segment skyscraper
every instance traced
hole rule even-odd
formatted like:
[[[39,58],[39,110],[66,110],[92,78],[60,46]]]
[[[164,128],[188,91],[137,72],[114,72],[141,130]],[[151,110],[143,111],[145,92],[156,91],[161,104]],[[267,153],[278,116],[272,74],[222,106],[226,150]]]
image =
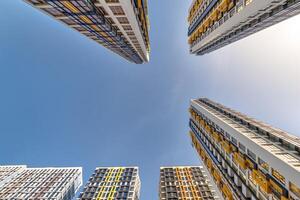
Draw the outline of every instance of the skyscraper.
[[[160,169],[159,200],[175,200],[179,199],[192,200],[213,200],[218,199],[211,187],[208,180],[206,175],[202,167],[192,166],[178,166],[174,167],[161,167]]]
[[[23,0],[58,20],[95,41],[126,59],[134,63],[140,64],[149,61],[150,46],[149,37],[149,22],[148,15],[147,0],[58,0]]]
[[[2,180],[7,180],[0,183],[0,199],[4,200],[13,199],[33,199],[40,200],[44,199],[59,200],[71,200],[81,185],[82,183],[82,168],[28,168],[25,166],[0,166],[0,176]]]
[[[203,162],[226,199],[247,200],[245,199],[280,200],[284,200],[289,199],[293,200],[300,199],[300,138],[291,135],[283,131],[244,115],[231,109],[225,107],[208,99],[207,98],[191,100],[190,112],[191,114],[189,124],[191,129],[190,134],[194,148],[196,149]]]
[[[188,37],[189,37],[188,41],[190,45],[190,52],[193,54],[202,55],[208,53],[245,37],[277,23],[293,16],[300,12],[300,0],[220,0],[194,0],[189,10],[188,23],[189,21]]]
[[[91,176],[88,182],[79,196],[78,200],[112,200],[116,199],[121,200],[139,200],[141,183],[140,182],[138,167],[98,167],[95,171]]]

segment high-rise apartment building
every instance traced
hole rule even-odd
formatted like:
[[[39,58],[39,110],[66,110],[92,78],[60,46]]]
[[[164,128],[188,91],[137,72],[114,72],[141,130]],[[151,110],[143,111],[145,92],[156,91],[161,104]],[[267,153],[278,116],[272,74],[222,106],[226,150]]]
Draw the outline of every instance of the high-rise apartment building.
[[[82,168],[29,168],[22,166],[0,166],[0,200],[21,199],[50,200],[71,200],[75,195],[77,191],[82,184]]]
[[[291,135],[283,131],[244,115],[231,109],[225,107],[208,99],[199,99],[191,100],[190,114],[190,134],[193,146],[197,151],[205,166],[208,170],[221,191],[224,198],[227,199],[244,200],[248,199],[275,200],[293,200],[300,199],[300,138]]]
[[[162,200],[214,200],[218,199],[213,190],[207,177],[205,172],[202,167],[196,166],[176,166],[172,167],[161,167],[160,170],[159,199]]]
[[[91,176],[88,182],[79,196],[78,200],[139,200],[141,183],[140,180],[138,167],[98,167]]]
[[[123,57],[124,58],[134,63],[140,64],[149,61],[150,46],[149,37],[149,22],[148,15],[147,0],[24,0],[36,8],[44,12],[84,35]]]
[[[190,52],[193,54],[202,55],[208,53],[245,37],[300,13],[300,0],[193,0],[192,4],[189,10],[189,14],[188,18],[189,26],[188,32],[190,48]]]

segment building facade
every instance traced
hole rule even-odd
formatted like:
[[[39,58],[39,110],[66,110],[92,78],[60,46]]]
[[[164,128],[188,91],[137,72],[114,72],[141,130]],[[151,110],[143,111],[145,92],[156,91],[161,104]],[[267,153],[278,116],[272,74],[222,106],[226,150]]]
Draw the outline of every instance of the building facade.
[[[0,200],[21,199],[51,200],[71,200],[75,195],[75,194],[82,184],[82,168],[28,168],[25,166],[0,166],[0,176],[3,181],[5,179],[0,186]]]
[[[1,166],[0,164],[0,188],[1,186],[8,182],[15,177],[24,170],[26,169],[26,166],[24,165],[17,165],[5,166]]]
[[[88,182],[79,196],[77,200],[139,200],[141,183],[140,180],[138,167],[98,167],[91,176]]]
[[[275,200],[293,200],[300,199],[300,138],[291,135],[283,131],[244,115],[231,109],[225,107],[208,99],[201,99],[191,100],[190,114],[190,120],[189,124],[191,129],[190,136],[194,147],[222,193],[223,197],[226,199],[244,200],[248,199]]]
[[[193,0],[192,4],[189,10],[188,23],[189,21],[188,37],[189,37],[188,41],[190,45],[190,51],[192,54],[201,55],[208,53],[252,34],[277,23],[293,16],[300,12],[300,0],[220,0]]]
[[[214,200],[218,199],[213,190],[207,177],[205,172],[202,167],[196,166],[178,166],[174,167],[161,167],[160,170],[159,198],[161,200]]]
[[[147,0],[23,0],[38,9],[44,12],[93,40],[121,56],[131,62],[138,64],[144,63],[149,61],[150,46],[149,37],[149,22],[148,15]]]

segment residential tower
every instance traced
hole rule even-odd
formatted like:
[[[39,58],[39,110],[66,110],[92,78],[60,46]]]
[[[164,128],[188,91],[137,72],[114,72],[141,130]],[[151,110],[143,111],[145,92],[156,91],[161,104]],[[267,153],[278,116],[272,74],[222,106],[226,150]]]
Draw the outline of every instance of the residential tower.
[[[190,134],[193,145],[203,162],[205,167],[207,168],[225,199],[246,200],[246,199],[277,200],[293,200],[300,199],[300,138],[287,133],[281,130],[259,121],[205,98],[191,100],[190,114],[190,120],[189,124],[191,129]]]
[[[116,53],[131,62],[138,64],[144,63],[149,61],[150,46],[149,37],[149,25],[147,0],[23,0],[36,8],[51,16],[55,19],[70,27],[98,43]]]
[[[189,10],[188,22],[189,22],[188,34],[190,47],[190,51],[192,54],[201,55],[211,52],[229,44],[275,24],[300,13],[300,0],[193,0],[192,4]]]

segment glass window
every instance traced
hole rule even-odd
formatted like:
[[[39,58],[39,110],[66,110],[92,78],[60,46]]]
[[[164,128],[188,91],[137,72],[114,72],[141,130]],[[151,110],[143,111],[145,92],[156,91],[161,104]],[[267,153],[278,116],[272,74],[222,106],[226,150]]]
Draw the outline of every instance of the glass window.
[[[237,146],[237,140],[233,137],[231,137],[231,140],[234,145]]]
[[[263,160],[260,158],[258,158],[258,162],[261,167],[267,171],[269,171],[269,167],[268,163],[267,163]]]
[[[241,143],[239,143],[239,147],[242,151],[246,152],[246,147]]]
[[[248,149],[247,151],[247,155],[253,160],[256,161],[256,156],[252,151]]]
[[[230,140],[231,137],[229,133],[226,132],[226,137]]]

